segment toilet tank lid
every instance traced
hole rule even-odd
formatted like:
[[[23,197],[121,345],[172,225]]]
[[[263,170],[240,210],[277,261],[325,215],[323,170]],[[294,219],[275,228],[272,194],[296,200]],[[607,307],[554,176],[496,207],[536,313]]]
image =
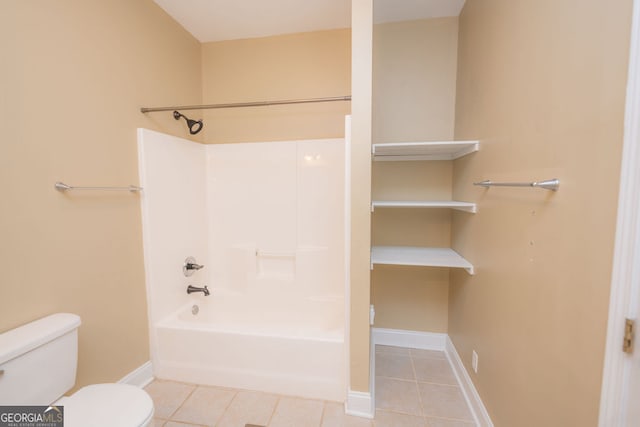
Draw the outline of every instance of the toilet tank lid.
[[[0,365],[38,347],[51,341],[79,327],[81,323],[81,319],[78,315],[67,313],[56,313],[18,327],[0,334]]]

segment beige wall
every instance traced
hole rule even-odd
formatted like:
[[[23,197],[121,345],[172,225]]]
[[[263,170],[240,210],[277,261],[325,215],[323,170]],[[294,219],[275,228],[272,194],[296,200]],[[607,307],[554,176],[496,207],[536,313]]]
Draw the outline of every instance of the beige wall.
[[[374,26],[373,91],[373,135],[375,143],[433,140],[447,140],[453,137],[455,111],[458,17],[453,17],[378,24]]]
[[[371,218],[370,212],[371,198],[371,171],[372,81],[373,0],[352,0],[352,44],[353,48],[352,65],[352,103],[351,191],[350,292],[350,329],[349,333],[350,389],[362,392],[370,392],[370,329],[369,325]]]
[[[202,48],[203,102],[207,104],[295,99],[344,96],[351,94],[351,49],[349,28],[260,38],[205,43]],[[350,113],[350,101],[312,104],[208,110],[193,115],[205,118],[204,134],[206,143],[247,142],[344,137],[344,116]]]
[[[373,141],[383,143],[392,142],[453,140],[456,87],[458,17],[451,17],[374,25],[373,93]],[[376,309],[375,327],[447,333],[449,269],[376,266],[372,273],[372,301]],[[451,200],[452,184],[452,162],[418,162],[373,162],[372,195],[373,200]],[[450,243],[451,212],[447,210],[411,209],[377,209],[373,215],[372,241],[374,245],[449,247]]]
[[[76,0],[36,1],[0,1],[0,40],[3,59],[0,94],[0,175],[3,185],[0,218],[0,269],[3,275],[0,286],[0,332],[55,312],[72,312],[81,315],[78,385],[117,380],[149,359],[146,304],[139,201],[138,196],[126,193],[59,193],[52,188],[57,179],[72,185],[125,185],[138,183],[136,127],[145,127],[185,137],[184,123],[175,122],[169,113],[140,114],[140,106],[199,103],[201,99],[200,68],[200,45],[150,0],[137,1],[123,0],[98,1]]]
[[[454,164],[454,194],[458,199],[477,201],[479,212],[473,216],[454,214],[453,246],[477,267],[475,277],[462,272],[452,273],[449,321],[449,332],[496,426],[597,426],[608,304],[623,127],[624,99],[630,22],[631,0],[613,2],[566,0],[552,1],[468,0],[460,17],[458,76],[455,139],[480,138],[481,151]],[[486,190],[470,185],[474,181],[483,179],[525,181],[558,177],[562,183],[557,194],[542,190],[495,188]],[[479,353],[479,373],[473,375],[470,363],[472,349]]]

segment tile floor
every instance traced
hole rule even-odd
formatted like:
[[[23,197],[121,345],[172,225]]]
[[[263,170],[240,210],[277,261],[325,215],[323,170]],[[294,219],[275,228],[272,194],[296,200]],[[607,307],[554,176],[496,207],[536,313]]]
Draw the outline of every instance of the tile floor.
[[[170,381],[156,380],[145,388],[155,403],[155,418],[152,427],[244,427],[248,424],[273,427],[414,427],[473,427],[472,418],[450,367],[443,352],[439,352],[392,347],[376,346],[376,412],[374,420],[345,415],[342,403],[322,401],[275,395],[258,392],[188,384]]]
[[[473,419],[449,362],[443,351],[435,351],[383,346],[377,345],[376,350],[375,383],[376,403],[375,426],[414,427],[471,427],[475,425]]]

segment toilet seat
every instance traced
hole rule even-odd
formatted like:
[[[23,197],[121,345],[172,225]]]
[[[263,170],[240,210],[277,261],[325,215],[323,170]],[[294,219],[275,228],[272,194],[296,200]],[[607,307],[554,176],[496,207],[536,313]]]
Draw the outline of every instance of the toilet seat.
[[[64,406],[64,421],[65,427],[145,427],[152,421],[154,410],[153,403],[149,395],[144,391],[134,386],[123,384],[97,384],[84,387],[69,397],[61,400],[58,404]]]

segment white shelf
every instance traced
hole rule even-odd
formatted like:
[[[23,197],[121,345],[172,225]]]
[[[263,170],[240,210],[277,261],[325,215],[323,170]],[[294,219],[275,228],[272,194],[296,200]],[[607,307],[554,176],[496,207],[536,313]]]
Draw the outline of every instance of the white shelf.
[[[469,274],[474,275],[474,266],[453,250],[448,248],[399,247],[395,246],[374,246],[371,250],[371,269],[374,264],[420,266],[438,267],[461,268],[465,269]]]
[[[472,213],[476,213],[477,207],[475,203],[455,201],[372,201],[372,213],[375,208],[449,208]]]
[[[453,160],[479,150],[479,141],[436,141],[434,142],[413,142],[372,144],[373,161],[395,161],[418,160]]]

